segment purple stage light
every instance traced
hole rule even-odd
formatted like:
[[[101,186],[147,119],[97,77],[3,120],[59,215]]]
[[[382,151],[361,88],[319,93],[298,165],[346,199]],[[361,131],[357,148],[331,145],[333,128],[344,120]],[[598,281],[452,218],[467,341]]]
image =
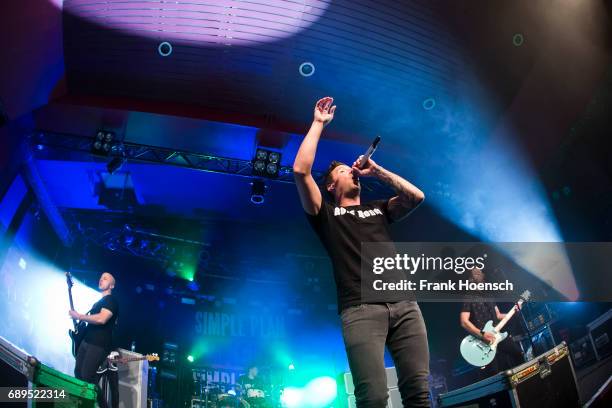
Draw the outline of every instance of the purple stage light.
[[[259,3],[249,3],[231,0],[213,0],[194,2],[163,2],[154,7],[148,2],[133,0],[111,0],[104,2],[103,7],[97,0],[74,0],[63,5],[64,11],[98,26],[142,37],[157,39],[171,43],[197,44],[214,47],[238,45],[255,45],[277,41],[293,36],[317,21],[326,11],[330,1],[309,0],[294,2],[276,0]],[[62,7],[60,0],[49,0],[58,7]]]

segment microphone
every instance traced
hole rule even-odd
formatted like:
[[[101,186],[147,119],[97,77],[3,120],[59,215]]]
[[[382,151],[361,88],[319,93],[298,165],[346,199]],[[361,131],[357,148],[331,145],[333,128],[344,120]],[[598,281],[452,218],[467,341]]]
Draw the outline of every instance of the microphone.
[[[358,165],[359,169],[363,169],[363,168],[367,162],[376,150],[381,138],[380,136],[376,136],[376,137],[366,152],[361,158],[359,166]]]

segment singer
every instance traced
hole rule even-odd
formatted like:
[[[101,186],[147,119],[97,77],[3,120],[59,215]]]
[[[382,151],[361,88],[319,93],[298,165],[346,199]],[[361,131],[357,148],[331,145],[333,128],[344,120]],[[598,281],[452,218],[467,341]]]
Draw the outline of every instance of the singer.
[[[355,388],[356,404],[358,408],[386,408],[388,395],[384,363],[385,345],[393,358],[398,375],[398,383],[404,407],[429,407],[428,394],[429,354],[425,325],[417,302],[405,301],[382,303],[363,303],[361,297],[361,242],[391,242],[389,224],[401,220],[419,205],[424,199],[424,193],[408,181],[376,164],[371,158],[362,163],[360,158],[350,166],[336,161],[332,162],[325,176],[323,188],[331,203],[325,200],[311,173],[318,143],[324,127],[333,120],[336,108],[331,97],[326,97],[319,100],[315,105],[313,122],[297,153],[293,169],[300,200],[309,222],[331,258],[337,290],[338,306],[342,324],[343,337]],[[392,187],[397,195],[385,200],[379,200],[362,204],[360,198],[361,187],[359,177],[375,177]],[[372,216],[366,218],[357,216],[366,212]]]

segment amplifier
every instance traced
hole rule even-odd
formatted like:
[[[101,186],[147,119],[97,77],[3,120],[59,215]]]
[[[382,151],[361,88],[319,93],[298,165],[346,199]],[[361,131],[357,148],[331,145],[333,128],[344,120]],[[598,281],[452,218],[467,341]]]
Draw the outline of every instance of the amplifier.
[[[388,399],[386,408],[403,408],[400,392],[397,388],[393,388],[388,390],[389,398]],[[346,407],[351,408],[356,408],[356,403],[354,395],[350,395],[349,394]]]
[[[119,387],[119,408],[147,408],[148,365],[148,360],[140,360],[118,365]],[[128,358],[138,358],[143,355],[123,349],[119,349],[121,356]]]
[[[570,345],[570,349],[574,364],[576,369],[583,367],[596,360],[595,351],[592,344],[590,336],[586,335],[574,341]]]
[[[591,342],[593,346],[597,360],[600,360],[608,355],[612,354],[612,308],[605,313],[587,325]]]
[[[338,401],[340,401],[340,406],[347,408],[356,408],[356,405],[354,393],[354,386],[351,373],[347,372],[340,376],[339,385],[340,390]],[[395,367],[387,367],[385,369],[387,382],[388,394],[389,396],[386,408],[402,408],[403,406],[401,402],[401,396],[398,389],[398,382],[397,373]]]
[[[398,383],[397,372],[394,366],[385,368],[387,383],[387,388],[398,388]],[[351,373],[347,372],[342,375],[341,382],[344,386],[344,392],[347,394],[354,394],[354,386]]]
[[[450,407],[457,408],[462,407],[479,408],[492,407],[503,408],[580,407],[580,403],[575,374],[567,345],[563,343],[530,361],[468,386],[444,394],[439,397],[440,407]]]

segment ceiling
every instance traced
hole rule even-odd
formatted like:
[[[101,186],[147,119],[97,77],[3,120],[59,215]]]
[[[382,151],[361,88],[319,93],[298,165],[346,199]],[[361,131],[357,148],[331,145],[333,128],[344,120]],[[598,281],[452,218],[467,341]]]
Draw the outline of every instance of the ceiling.
[[[537,171],[550,162],[568,135],[568,129],[593,98],[610,63],[610,1],[596,1],[582,6],[569,1],[553,13],[548,5],[522,1],[496,3],[465,1],[282,1],[162,1],[30,0],[11,5],[13,19],[5,19],[4,28],[21,50],[5,56],[16,64],[0,68],[4,75],[0,96],[10,119],[26,119],[25,128],[93,137],[98,129],[113,130],[126,141],[250,161],[258,144],[280,150],[283,165],[290,166],[311,120],[315,100],[332,94],[338,107],[334,121],[326,128],[318,150],[315,170],[324,170],[331,158],[349,162],[362,152],[377,133],[383,138],[376,160],[419,185],[427,194],[427,204],[437,208],[452,199],[445,189],[468,160],[476,160],[497,140],[503,140]],[[142,209],[158,208],[161,213],[188,218],[215,217],[248,221],[302,219],[294,186],[270,181],[266,205],[257,208],[249,202],[250,179],[130,161],[121,171],[130,171]],[[90,174],[102,171],[105,163],[86,155],[60,156],[44,153],[38,160],[39,171],[53,201],[59,208],[103,211],[94,193]],[[300,75],[300,65],[309,61],[315,69],[311,76]],[[164,58],[157,50],[162,42],[171,43],[172,53]],[[468,199],[471,191],[456,193]]]

